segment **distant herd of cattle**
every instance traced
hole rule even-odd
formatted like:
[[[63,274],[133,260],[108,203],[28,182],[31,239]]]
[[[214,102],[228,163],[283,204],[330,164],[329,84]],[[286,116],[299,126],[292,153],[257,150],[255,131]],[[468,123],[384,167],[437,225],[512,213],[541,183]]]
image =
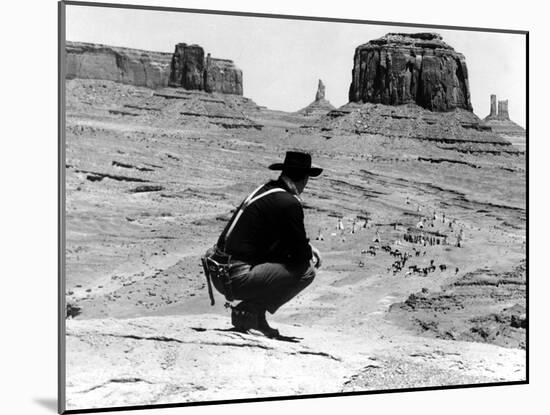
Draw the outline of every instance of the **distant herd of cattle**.
[[[376,250],[380,249],[397,259],[392,264],[388,270],[388,271],[392,270],[394,275],[400,272],[405,266],[408,260],[413,257],[412,253],[402,252],[398,249],[392,249],[390,245],[385,245],[380,248],[371,244],[367,250],[363,249],[361,253],[373,256],[377,255]],[[405,275],[419,274],[426,277],[429,273],[433,272],[438,268],[442,272],[447,270],[447,264],[439,264],[437,267],[432,259],[429,266],[424,267],[420,267],[417,265],[410,265]],[[426,251],[417,250],[416,248],[413,248],[414,256],[417,257],[426,255]],[[365,265],[363,261],[360,261],[359,266],[361,267]],[[455,274],[459,272],[459,268],[455,267]]]

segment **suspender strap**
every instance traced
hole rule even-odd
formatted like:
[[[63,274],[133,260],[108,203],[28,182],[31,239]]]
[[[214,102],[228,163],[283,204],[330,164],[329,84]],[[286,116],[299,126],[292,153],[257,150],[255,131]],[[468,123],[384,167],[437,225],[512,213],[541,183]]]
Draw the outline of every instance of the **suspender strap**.
[[[225,240],[224,242],[226,246],[227,241],[235,226],[242,214],[245,208],[261,198],[270,194],[277,192],[285,192],[285,190],[281,188],[274,188],[267,191],[256,196],[253,196],[265,185],[262,185],[252,192],[243,203],[240,208],[239,211],[235,217],[225,236]]]

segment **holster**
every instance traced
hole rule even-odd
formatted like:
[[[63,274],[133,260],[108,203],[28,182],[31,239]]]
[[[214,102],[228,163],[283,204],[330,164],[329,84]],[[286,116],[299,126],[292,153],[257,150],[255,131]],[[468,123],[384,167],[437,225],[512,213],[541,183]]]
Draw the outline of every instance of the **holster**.
[[[211,305],[215,304],[212,288],[212,283],[219,293],[224,295],[227,301],[234,301],[231,285],[230,271],[231,267],[231,256],[222,251],[215,246],[207,251],[205,255],[201,259],[204,271],[206,276]]]

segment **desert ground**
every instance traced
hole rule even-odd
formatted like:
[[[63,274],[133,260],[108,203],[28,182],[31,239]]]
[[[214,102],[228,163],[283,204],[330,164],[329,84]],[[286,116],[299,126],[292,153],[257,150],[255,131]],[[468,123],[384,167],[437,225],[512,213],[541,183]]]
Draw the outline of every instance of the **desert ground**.
[[[185,402],[516,381],[526,379],[526,163],[522,147],[421,138],[406,134],[372,132],[361,123],[360,114],[381,114],[388,109],[372,104],[347,108],[350,112],[334,117],[272,111],[242,97],[169,89],[158,91],[106,81],[73,79],[67,81],[66,158],[66,195],[67,409]],[[215,307],[210,304],[199,257],[214,244],[236,205],[260,184],[277,175],[266,168],[292,149],[308,151],[325,173],[309,182],[303,196],[306,228],[312,243],[323,253],[323,263],[312,285],[268,320],[287,338],[280,340],[231,330],[230,314],[218,292]],[[397,121],[407,106],[400,106],[392,114]],[[404,266],[396,264],[406,256]]]

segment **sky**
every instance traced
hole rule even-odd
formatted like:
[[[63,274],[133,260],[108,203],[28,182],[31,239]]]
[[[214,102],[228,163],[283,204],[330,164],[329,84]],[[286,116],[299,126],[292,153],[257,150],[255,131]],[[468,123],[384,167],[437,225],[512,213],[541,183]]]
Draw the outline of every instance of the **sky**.
[[[319,78],[326,84],[326,98],[337,107],[347,103],[355,47],[391,32],[436,32],[442,35],[444,41],[465,56],[468,69],[471,100],[474,111],[481,119],[490,113],[490,94],[496,94],[498,100],[508,99],[510,119],[524,127],[526,114],[526,46],[525,35],[381,25],[306,21],[266,18],[199,14],[193,13],[122,9],[66,5],[66,40],[97,43],[155,51],[172,52],[176,43],[198,44],[214,57],[230,59],[243,71],[243,95],[268,108],[287,111],[295,111],[306,106],[314,100]]]

